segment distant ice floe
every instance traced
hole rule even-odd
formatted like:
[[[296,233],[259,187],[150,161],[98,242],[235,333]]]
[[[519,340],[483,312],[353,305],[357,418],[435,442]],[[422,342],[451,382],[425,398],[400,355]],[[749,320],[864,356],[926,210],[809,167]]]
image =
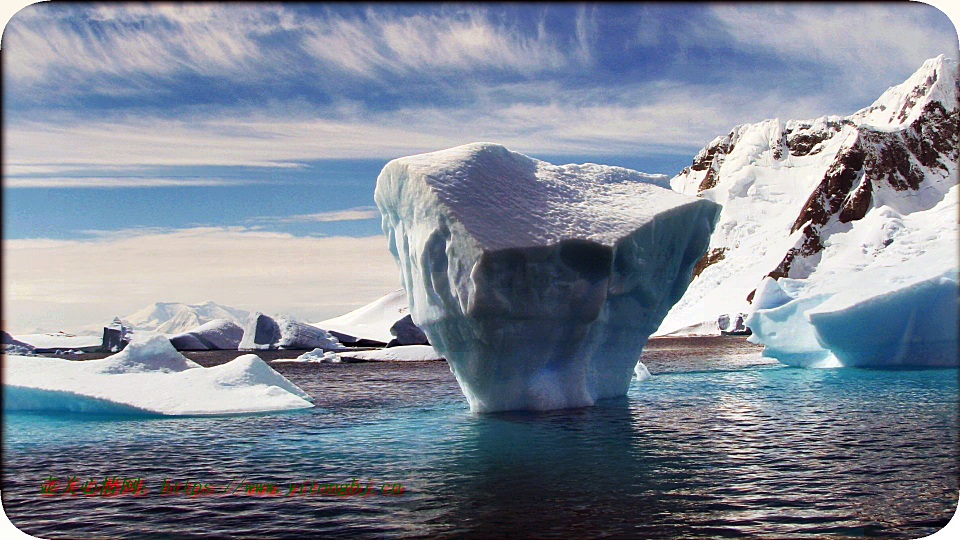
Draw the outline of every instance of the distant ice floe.
[[[178,353],[165,336],[136,336],[123,351],[101,360],[75,361],[49,358],[6,356],[4,364],[3,405],[5,411],[63,411],[112,414],[183,415],[210,415],[256,413],[310,408],[312,398],[253,354],[243,355],[223,365],[205,368]]]
[[[307,352],[295,358],[284,358],[272,360],[272,363],[341,363],[341,358],[337,353],[330,351],[325,351],[321,348],[317,348]]]
[[[374,350],[340,353],[343,357],[355,360],[368,361],[376,361],[399,362],[439,361],[444,360],[443,356],[436,352],[432,346],[426,345],[406,345]]]

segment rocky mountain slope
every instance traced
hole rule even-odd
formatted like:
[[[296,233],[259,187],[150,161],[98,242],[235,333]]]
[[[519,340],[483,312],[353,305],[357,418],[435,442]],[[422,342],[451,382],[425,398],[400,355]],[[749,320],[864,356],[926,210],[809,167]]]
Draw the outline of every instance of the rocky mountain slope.
[[[958,158],[958,82],[956,62],[941,55],[927,61],[906,81],[885,91],[872,105],[847,116],[827,116],[805,121],[775,119],[737,126],[702,149],[688,167],[670,181],[674,190],[718,202],[724,206],[706,254],[697,264],[690,287],[659,328],[660,335],[695,327],[708,328],[723,313],[749,312],[756,287],[765,276],[804,279],[816,271],[825,249],[835,241],[858,236],[845,234],[871,212],[884,207],[902,216],[933,209],[957,182]],[[862,257],[876,256],[863,248]]]

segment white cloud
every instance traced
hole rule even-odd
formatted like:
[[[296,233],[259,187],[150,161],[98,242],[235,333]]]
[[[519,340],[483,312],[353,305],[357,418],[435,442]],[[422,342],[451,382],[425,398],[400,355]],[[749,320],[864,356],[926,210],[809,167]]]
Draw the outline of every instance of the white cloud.
[[[218,186],[237,185],[253,183],[261,183],[266,180],[254,181],[250,180],[213,178],[169,177],[5,177],[3,181],[3,188],[28,188],[37,187],[50,188],[54,187],[63,188],[102,188],[135,187],[204,186]]]
[[[880,89],[886,80],[907,77],[927,59],[942,53],[957,58],[957,32],[943,27],[944,16],[936,9],[918,2],[885,4],[880,3],[768,4],[727,4],[710,6],[714,16],[743,50],[761,49],[798,62],[811,62],[833,66],[843,87],[855,95],[870,95],[876,98],[884,88],[903,81],[894,79]]]
[[[298,161],[372,157],[387,158],[439,149],[481,140],[496,141],[521,152],[550,154],[589,153],[600,155],[632,153],[645,149],[673,148],[692,153],[719,133],[728,131],[734,124],[759,121],[767,117],[796,118],[814,117],[827,113],[851,113],[832,110],[817,98],[791,99],[747,89],[722,92],[714,87],[691,87],[668,83],[652,83],[607,90],[564,90],[551,83],[519,83],[491,88],[480,95],[476,106],[467,108],[416,106],[369,114],[344,105],[335,118],[321,116],[321,112],[307,107],[290,111],[224,109],[214,117],[201,116],[172,119],[143,116],[93,121],[61,115],[57,120],[24,122],[8,125],[4,140],[6,158],[22,167],[52,167],[66,162],[86,167],[133,167],[145,165],[217,165],[296,166]]]
[[[52,76],[63,82],[81,80],[92,74],[124,77],[127,84],[136,86],[139,80],[130,74],[168,75],[180,69],[209,74],[228,74],[242,69],[253,76],[268,64],[253,36],[284,27],[282,9],[268,6],[166,5],[162,4],[140,5],[102,6],[91,9],[73,9],[41,3],[25,8],[11,20],[4,32],[5,68],[7,75],[19,80],[35,81]]]
[[[542,31],[536,36],[524,36],[517,29],[492,22],[483,10],[463,8],[443,15],[413,15],[387,18],[370,8],[363,19],[329,18],[325,20],[312,20],[307,23],[310,32],[303,45],[311,53],[354,73],[375,77],[381,72],[402,73],[427,71],[434,69],[466,70],[488,68],[528,73],[554,70],[568,65],[569,61],[556,40]]]
[[[300,237],[239,227],[199,227],[190,229],[113,231],[92,240],[76,241],[45,239],[3,240],[4,263],[3,282],[5,294],[4,317],[7,330],[17,332],[33,327],[57,329],[109,321],[114,316],[127,314],[156,301],[202,302],[208,300],[244,309],[288,313],[314,321],[347,312],[399,287],[399,273],[382,236],[356,238],[336,237]]]
[[[361,206],[347,209],[306,214],[298,214],[286,216],[262,216],[248,219],[247,222],[268,223],[293,223],[316,222],[333,222],[372,219],[381,217],[380,213],[376,207],[370,206]]]

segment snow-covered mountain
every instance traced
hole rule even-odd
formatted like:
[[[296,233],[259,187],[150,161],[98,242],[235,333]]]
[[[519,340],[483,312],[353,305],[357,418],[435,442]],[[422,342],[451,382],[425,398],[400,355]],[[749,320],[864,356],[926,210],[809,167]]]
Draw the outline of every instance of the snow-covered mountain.
[[[122,319],[131,324],[136,330],[144,330],[166,334],[176,334],[193,330],[199,326],[217,319],[222,319],[233,322],[242,327],[249,316],[249,312],[231,307],[223,306],[210,301],[202,304],[187,304],[172,302],[156,302]]]
[[[941,55],[927,61],[906,81],[885,91],[872,105],[847,116],[827,116],[805,121],[775,119],[737,126],[702,149],[688,167],[671,180],[671,187],[680,192],[709,199],[724,205],[706,255],[696,264],[693,280],[684,297],[670,311],[657,333],[664,334],[715,321],[723,313],[749,312],[754,291],[764,277],[805,279],[817,270],[827,248],[846,253],[851,267],[863,266],[893,242],[894,222],[871,214],[902,217],[934,209],[957,182],[958,160],[958,79],[956,62]],[[927,232],[933,240],[929,248],[956,249],[938,229],[956,227],[956,215],[936,213],[948,217]],[[839,246],[863,237],[866,225],[883,228],[874,232],[885,239],[879,246]],[[850,235],[856,223],[858,232]]]

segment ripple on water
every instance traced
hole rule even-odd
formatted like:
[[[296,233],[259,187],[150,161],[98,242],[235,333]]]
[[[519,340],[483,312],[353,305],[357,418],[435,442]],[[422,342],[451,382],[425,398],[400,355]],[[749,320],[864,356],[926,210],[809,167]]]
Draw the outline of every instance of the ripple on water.
[[[628,397],[591,408],[543,413],[470,414],[445,363],[276,365],[277,369],[317,399],[317,408],[305,411],[236,417],[134,419],[104,416],[9,414],[4,419],[3,505],[12,521],[27,532],[44,538],[161,535],[218,537],[407,536],[495,537],[526,530],[544,537],[725,537],[750,535],[770,538],[882,535],[917,537],[936,531],[950,519],[957,504],[958,470],[957,371],[804,370],[785,368],[759,356],[758,349],[738,339],[651,340],[643,357],[654,378],[631,387]],[[225,484],[242,478],[257,482],[348,481],[402,482],[405,492],[397,497],[173,496],[158,493],[163,478]],[[48,477],[88,477],[143,476],[151,492],[139,497],[40,497],[40,483]],[[211,355],[197,360],[208,365],[225,360]]]

